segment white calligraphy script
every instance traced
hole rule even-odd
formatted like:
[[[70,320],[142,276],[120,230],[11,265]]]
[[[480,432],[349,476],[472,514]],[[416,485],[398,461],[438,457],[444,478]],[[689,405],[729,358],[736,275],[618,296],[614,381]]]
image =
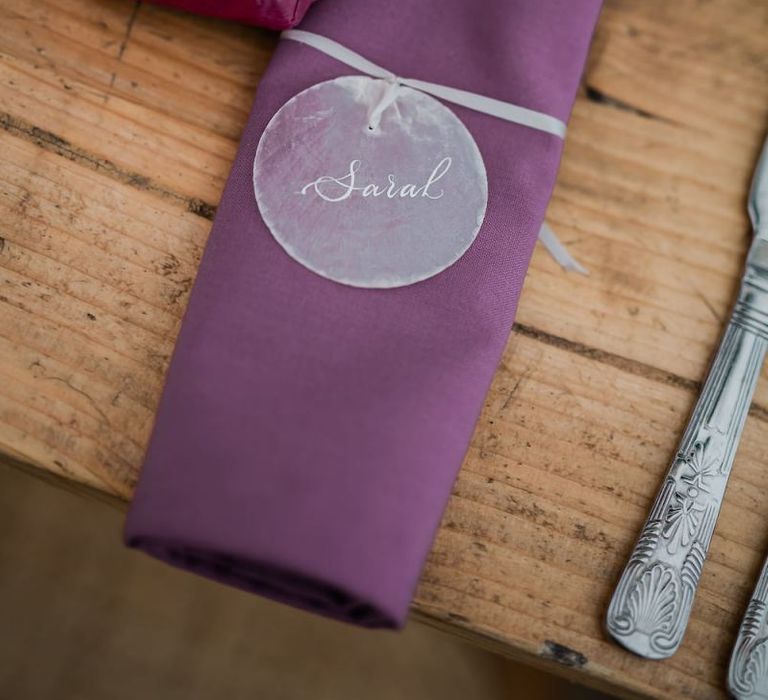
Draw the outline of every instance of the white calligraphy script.
[[[359,184],[357,174],[362,164],[361,160],[351,160],[347,173],[339,177],[328,175],[321,176],[303,186],[300,192],[303,196],[311,189],[322,199],[329,202],[339,202],[350,198],[354,193],[358,193],[363,197],[377,197],[384,196],[390,199],[401,198],[424,198],[432,200],[440,199],[444,195],[444,191],[434,192],[434,186],[450,169],[452,162],[452,157],[445,157],[434,168],[425,182],[420,185],[407,183],[399,184],[394,174],[387,174],[387,184],[379,185],[373,183],[365,184]]]

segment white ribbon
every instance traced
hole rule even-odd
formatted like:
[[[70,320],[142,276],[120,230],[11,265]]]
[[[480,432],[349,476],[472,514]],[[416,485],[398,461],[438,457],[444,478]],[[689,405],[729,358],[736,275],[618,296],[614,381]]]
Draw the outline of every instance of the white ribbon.
[[[570,253],[567,248],[560,240],[553,230],[544,221],[539,231],[538,239],[552,257],[564,270],[577,272],[588,277],[589,271],[577,261]]]
[[[466,91],[420,80],[400,77],[329,38],[306,31],[293,29],[282,32],[281,36],[306,44],[367,75],[392,81],[421,91],[450,102],[508,121],[552,134],[562,139],[565,135],[566,125],[555,117],[516,105]]]
[[[308,45],[363,73],[373,77],[384,79],[424,92],[449,102],[517,124],[548,133],[563,139],[566,131],[566,125],[560,120],[550,115],[474,93],[420,80],[400,77],[335,41],[324,36],[301,30],[293,29],[282,32],[281,37]],[[543,223],[539,233],[539,239],[557,263],[566,270],[588,274],[585,268],[574,259],[552,230]],[[381,104],[372,119],[379,118],[383,109]]]

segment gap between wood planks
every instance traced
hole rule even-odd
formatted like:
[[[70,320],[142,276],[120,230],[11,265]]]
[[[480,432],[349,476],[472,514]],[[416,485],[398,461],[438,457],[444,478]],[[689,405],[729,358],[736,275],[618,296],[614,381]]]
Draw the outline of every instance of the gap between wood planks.
[[[121,183],[183,205],[188,212],[212,221],[216,212],[216,205],[177,193],[163,187],[144,175],[123,169],[107,159],[96,156],[49,131],[40,128],[25,120],[5,112],[0,112],[0,128],[11,134],[74,162],[104,174]],[[630,374],[664,384],[697,393],[702,383],[636,360],[543,331],[527,324],[514,323],[513,330],[541,343],[605,364]],[[768,424],[768,409],[753,402],[750,408],[750,415]]]
[[[125,32],[120,44],[117,56],[117,63],[121,62],[126,48],[131,35],[132,30],[138,14],[141,4],[140,0],[134,0],[134,5],[128,20]],[[109,86],[110,90],[113,88],[117,75],[117,69],[111,75]]]

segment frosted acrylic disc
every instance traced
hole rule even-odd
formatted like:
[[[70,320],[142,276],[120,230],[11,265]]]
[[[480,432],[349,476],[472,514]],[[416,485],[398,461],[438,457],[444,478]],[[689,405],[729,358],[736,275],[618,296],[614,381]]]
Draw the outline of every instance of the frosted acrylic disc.
[[[253,174],[255,195],[261,216],[276,240],[293,259],[321,276],[348,285],[371,288],[390,288],[411,284],[436,275],[458,260],[472,244],[483,222],[487,201],[487,178],[483,160],[471,134],[453,112],[437,100],[417,90],[368,77],[348,76],[317,84],[296,95],[275,114],[262,135],[255,155]]]

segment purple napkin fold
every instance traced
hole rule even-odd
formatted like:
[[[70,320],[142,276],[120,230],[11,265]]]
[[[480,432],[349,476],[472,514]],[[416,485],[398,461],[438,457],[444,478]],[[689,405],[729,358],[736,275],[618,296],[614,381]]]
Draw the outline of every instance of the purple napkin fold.
[[[485,161],[489,188],[487,215],[477,239],[460,260],[438,276],[411,286],[386,290],[355,289],[321,278],[294,261],[277,244],[261,220],[253,192],[252,165],[259,138],[271,116],[292,96],[316,83],[355,71],[310,47],[284,39],[264,76],[227,184],[181,330],[142,473],[126,525],[126,542],[172,564],[324,615],[376,628],[403,625],[412,596],[514,317],[521,286],[553,186],[563,143],[556,137],[461,107],[450,106],[473,134]],[[371,0],[327,0],[311,9],[301,27],[335,40],[397,74],[467,90],[568,119],[601,0],[412,0],[388,3]]]

